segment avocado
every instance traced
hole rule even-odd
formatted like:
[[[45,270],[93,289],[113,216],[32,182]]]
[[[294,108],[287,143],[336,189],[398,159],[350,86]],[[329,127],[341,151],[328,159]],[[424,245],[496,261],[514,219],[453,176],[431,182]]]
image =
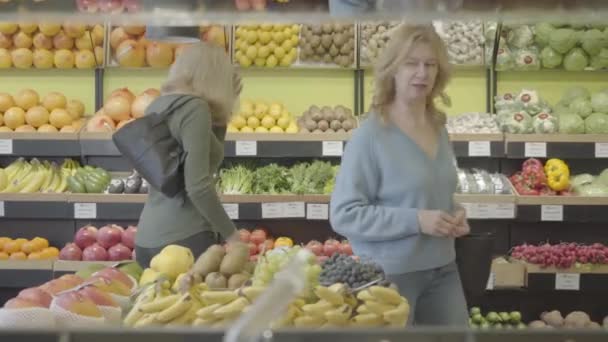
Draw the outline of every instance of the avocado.
[[[138,175],[132,176],[134,175],[130,176],[126,179],[124,193],[129,194],[135,194],[139,192],[140,188],[142,185],[142,178]]]
[[[142,194],[147,194],[149,191],[149,183],[144,179],[142,179],[142,181],[141,185],[139,189],[139,193]]]
[[[118,178],[114,179],[113,178],[108,186],[107,191],[107,192],[111,194],[121,194],[123,193],[125,189],[125,185],[123,180]]]

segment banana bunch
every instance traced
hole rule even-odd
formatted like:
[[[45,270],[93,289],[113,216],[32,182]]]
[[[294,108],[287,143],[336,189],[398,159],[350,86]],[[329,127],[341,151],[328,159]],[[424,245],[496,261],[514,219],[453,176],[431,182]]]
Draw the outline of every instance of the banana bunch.
[[[290,318],[294,306],[300,310],[295,310],[295,315],[291,323],[296,327],[344,327],[350,325],[349,321],[357,304],[357,300],[353,295],[349,293],[347,288],[344,284],[338,283],[328,287],[322,286],[316,286],[314,290],[315,295],[320,299],[317,302],[309,304],[304,304],[298,307],[302,302],[297,301],[290,306],[287,313],[287,318]]]
[[[245,287],[234,291],[230,290],[220,291],[208,291],[201,293],[200,297],[205,306],[196,312],[197,317],[192,324],[195,326],[208,326],[216,328],[224,327],[233,321],[248,308],[255,299],[260,296],[265,289],[264,287]]]
[[[356,298],[363,303],[356,308],[356,314],[351,320],[351,326],[372,327],[388,326],[402,328],[406,325],[410,312],[410,308],[407,299],[401,296],[395,289],[379,286],[373,286],[358,293]]]
[[[151,326],[186,326],[191,324],[196,318],[196,313],[204,306],[197,296],[205,289],[196,288],[184,294],[176,294],[171,291],[171,283],[163,279],[159,279],[145,288],[137,298],[131,310],[125,317],[123,321],[123,326],[133,327],[137,328]]]
[[[41,162],[37,159],[33,159],[29,162],[20,157],[0,172],[0,192],[5,193],[33,193],[37,192],[48,193],[62,193],[67,189],[67,185],[68,174],[63,167],[59,167],[54,163],[50,163],[47,161]]]

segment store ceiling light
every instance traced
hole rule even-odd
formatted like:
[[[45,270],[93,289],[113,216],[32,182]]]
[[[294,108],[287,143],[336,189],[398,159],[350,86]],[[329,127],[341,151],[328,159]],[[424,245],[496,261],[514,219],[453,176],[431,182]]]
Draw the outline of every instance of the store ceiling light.
[[[152,41],[158,41],[176,43],[194,43],[200,41],[200,34],[198,26],[147,26],[146,30],[145,39]]]

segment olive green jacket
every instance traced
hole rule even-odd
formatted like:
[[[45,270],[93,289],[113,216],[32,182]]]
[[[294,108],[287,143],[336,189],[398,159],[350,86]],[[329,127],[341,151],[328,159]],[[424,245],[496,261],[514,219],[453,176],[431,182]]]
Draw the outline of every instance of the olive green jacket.
[[[216,190],[216,174],[224,156],[224,140],[226,131],[225,127],[217,128],[213,126],[209,106],[203,99],[196,99],[188,102],[168,116],[168,121],[171,132],[183,148],[185,159],[183,167],[185,184],[185,190],[173,199],[150,187],[148,199],[141,214],[136,239],[136,245],[145,248],[157,248],[186,238],[202,231],[213,231],[218,233],[225,239],[237,230],[223,208]],[[163,95],[154,101],[146,110],[146,114],[164,110],[182,95]]]

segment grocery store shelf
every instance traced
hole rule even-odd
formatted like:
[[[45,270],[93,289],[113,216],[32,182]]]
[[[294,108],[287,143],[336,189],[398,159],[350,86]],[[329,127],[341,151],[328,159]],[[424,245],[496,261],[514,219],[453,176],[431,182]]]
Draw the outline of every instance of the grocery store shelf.
[[[289,202],[323,203],[329,203],[330,199],[330,195],[221,195],[220,198],[223,203],[266,203]]]
[[[543,158],[548,157],[578,159],[608,158],[608,135],[596,134],[581,134],[577,135],[559,134],[505,134],[505,140],[507,153],[507,157],[520,159],[530,157],[536,157]]]
[[[71,203],[145,203],[147,196],[146,194],[67,194],[67,201]]]
[[[2,193],[0,196],[0,216],[6,218],[33,219],[60,219],[68,217],[69,212],[67,200],[67,194],[42,194],[38,193],[26,194],[8,194]]]
[[[473,194],[454,194],[454,200],[465,208],[468,219],[512,219],[516,217],[516,197],[513,195],[495,195]]]
[[[588,197],[566,196],[517,196],[516,200],[518,204],[517,219],[526,222],[575,222],[579,223],[590,222],[604,223],[608,222],[608,198],[604,197]]]
[[[344,142],[350,138],[350,134],[346,133],[324,134],[299,133],[293,134],[267,134],[245,133],[232,133],[227,134],[225,146],[225,157],[263,157],[272,158],[295,157],[341,157],[344,146]]]
[[[0,155],[31,157],[67,157],[80,156],[80,149],[77,133],[25,133],[3,132],[0,135]]]
[[[505,152],[504,135],[502,134],[450,134],[450,140],[454,150],[454,154],[458,157],[493,157],[497,158],[504,157]]]
[[[0,288],[4,287],[9,288],[23,288],[33,286],[38,286],[47,281],[51,280],[53,277],[53,260],[31,260],[18,261],[8,260],[6,261],[0,261]]]
[[[112,132],[106,133],[80,133],[80,144],[81,152],[82,156],[114,156],[118,157],[122,155],[116,147],[112,139]]]
[[[114,261],[74,261],[62,260],[58,260],[53,263],[52,269],[54,273],[54,277],[57,277],[67,273],[74,273],[79,271],[85,269],[91,265],[99,265],[112,266],[117,263]]]
[[[520,205],[553,205],[576,206],[608,206],[608,197],[593,197],[571,196],[517,196],[517,203]]]

